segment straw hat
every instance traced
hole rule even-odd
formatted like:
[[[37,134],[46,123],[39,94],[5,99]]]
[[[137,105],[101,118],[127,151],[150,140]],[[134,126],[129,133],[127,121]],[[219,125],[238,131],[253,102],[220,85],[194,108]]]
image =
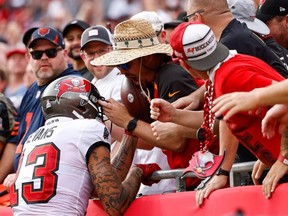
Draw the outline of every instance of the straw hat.
[[[91,61],[91,65],[106,65],[111,66],[123,64],[131,61],[137,58],[153,54],[172,54],[172,47],[168,44],[160,44],[157,37],[155,32],[150,22],[143,19],[135,19],[133,20],[127,20],[120,23],[115,27],[113,39],[113,51],[106,54]]]

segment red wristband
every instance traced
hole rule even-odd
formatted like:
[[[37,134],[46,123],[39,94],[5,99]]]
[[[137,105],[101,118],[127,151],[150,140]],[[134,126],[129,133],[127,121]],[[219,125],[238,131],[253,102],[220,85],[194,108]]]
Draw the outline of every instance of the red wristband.
[[[131,136],[136,137],[138,137],[132,134],[134,133],[127,131],[129,130],[125,130],[125,134]]]
[[[288,166],[288,159],[283,156],[284,155],[279,154],[278,160],[284,164]]]

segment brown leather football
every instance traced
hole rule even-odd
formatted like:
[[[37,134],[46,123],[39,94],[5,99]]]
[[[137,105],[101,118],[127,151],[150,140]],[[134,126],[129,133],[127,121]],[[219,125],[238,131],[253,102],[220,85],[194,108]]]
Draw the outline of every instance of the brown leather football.
[[[125,106],[130,114],[131,115],[136,118],[140,119],[148,123],[154,122],[153,121],[150,117],[150,104],[146,97],[142,92],[140,87],[132,82],[130,79],[126,78],[123,81],[121,88],[121,98],[122,102]]]

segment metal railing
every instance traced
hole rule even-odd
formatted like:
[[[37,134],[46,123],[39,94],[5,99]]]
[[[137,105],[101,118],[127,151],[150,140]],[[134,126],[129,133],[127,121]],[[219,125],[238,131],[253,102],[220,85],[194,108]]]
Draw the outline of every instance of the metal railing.
[[[177,192],[186,191],[185,177],[186,178],[196,177],[194,173],[190,172],[186,173],[184,178],[182,178],[182,174],[184,170],[185,169],[174,169],[172,170],[164,170],[156,171],[152,174],[150,178],[153,180],[169,179],[174,178],[176,179],[176,190]],[[233,164],[232,169],[231,169],[229,178],[230,180],[230,187],[233,187],[237,185],[236,180],[237,179],[236,175],[243,172],[248,172],[252,171],[255,161],[251,161],[253,162],[245,162],[237,163]]]

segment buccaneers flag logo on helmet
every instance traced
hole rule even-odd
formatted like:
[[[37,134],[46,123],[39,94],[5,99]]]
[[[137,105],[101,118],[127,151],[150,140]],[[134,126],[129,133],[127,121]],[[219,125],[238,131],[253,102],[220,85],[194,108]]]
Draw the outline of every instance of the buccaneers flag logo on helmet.
[[[81,77],[77,78],[69,78],[62,80],[58,83],[56,85],[56,89],[58,92],[56,95],[56,101],[59,103],[60,98],[66,93],[70,93],[68,92],[75,93],[81,93],[87,95],[91,90],[91,85],[89,81],[84,79],[81,79]]]

